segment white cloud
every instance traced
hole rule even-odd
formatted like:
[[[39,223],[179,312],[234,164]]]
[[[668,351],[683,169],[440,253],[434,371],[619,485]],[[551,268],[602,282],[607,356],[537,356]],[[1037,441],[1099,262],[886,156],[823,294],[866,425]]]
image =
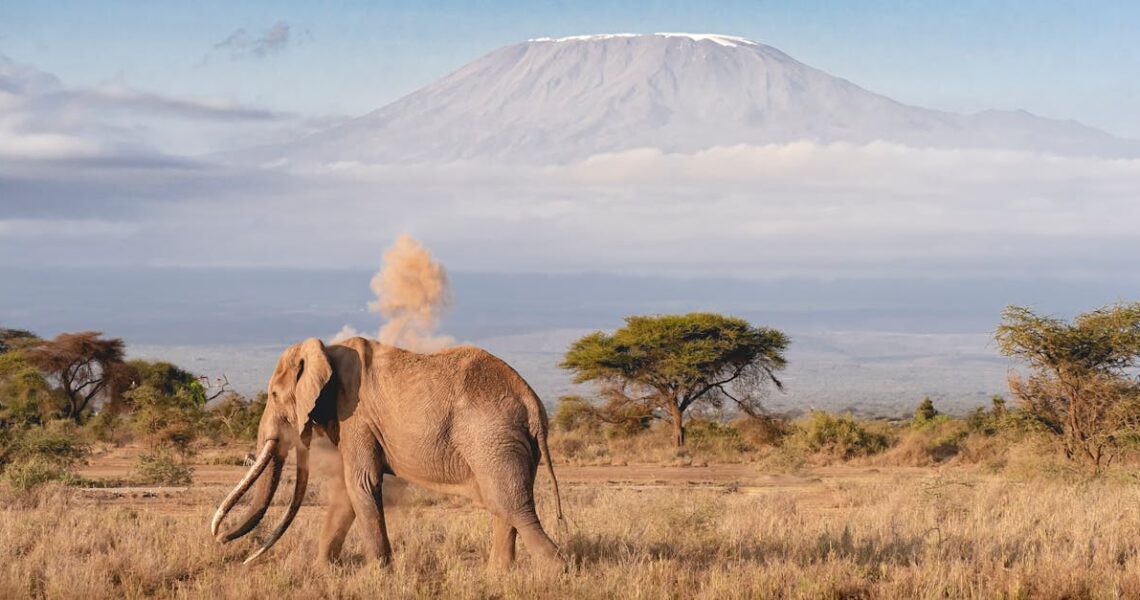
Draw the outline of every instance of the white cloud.
[[[0,156],[17,159],[36,160],[124,156],[141,157],[145,156],[202,154],[294,137],[310,131],[323,121],[244,105],[231,99],[212,97],[174,97],[136,89],[120,78],[91,87],[69,87],[54,76],[0,55]]]
[[[337,165],[333,168],[248,170],[218,167],[159,171],[144,178],[131,169],[115,176],[98,169],[36,174],[44,183],[20,183],[21,196],[28,203],[67,183],[59,197],[95,186],[107,209],[141,225],[130,245],[109,243],[93,255],[133,263],[300,266],[322,268],[371,266],[376,250],[405,230],[423,240],[451,269],[487,271],[588,271],[776,277],[913,276],[944,278],[979,276],[1135,277],[1132,257],[1140,250],[1140,160],[1057,157],[1023,152],[929,150],[886,144],[789,145],[720,147],[693,155],[669,155],[648,149],[596,157],[575,165],[549,167],[512,167],[470,163],[408,166]],[[43,208],[36,218],[68,218],[63,209]],[[5,188],[5,170],[0,166],[0,196]]]

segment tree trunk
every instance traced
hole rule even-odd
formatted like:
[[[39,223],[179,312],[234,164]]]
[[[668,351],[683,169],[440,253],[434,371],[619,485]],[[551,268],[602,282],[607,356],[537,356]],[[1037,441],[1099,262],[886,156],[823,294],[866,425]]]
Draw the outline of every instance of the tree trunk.
[[[676,448],[680,449],[684,447],[685,443],[682,412],[676,404],[671,402],[669,405],[669,410],[673,432],[673,440]]]

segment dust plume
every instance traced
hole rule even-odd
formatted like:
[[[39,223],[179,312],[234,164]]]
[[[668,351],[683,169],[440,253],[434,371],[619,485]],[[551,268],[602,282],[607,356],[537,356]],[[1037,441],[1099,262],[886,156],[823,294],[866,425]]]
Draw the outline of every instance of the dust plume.
[[[376,338],[381,342],[420,352],[429,352],[438,350],[454,343],[453,338],[436,334],[440,315],[450,306],[451,297],[446,271],[419,242],[407,235],[401,235],[392,247],[384,252],[380,271],[372,278],[370,286],[378,300],[369,303],[369,311],[380,313],[385,321]]]
[[[453,337],[436,334],[440,316],[450,307],[451,295],[446,270],[420,242],[405,234],[398,237],[395,244],[383,252],[381,268],[371,279],[370,287],[377,299],[368,303],[369,312],[380,313],[384,322],[376,336],[377,341],[417,352],[434,352],[455,343]],[[362,335],[357,329],[347,324],[331,338],[331,344]]]

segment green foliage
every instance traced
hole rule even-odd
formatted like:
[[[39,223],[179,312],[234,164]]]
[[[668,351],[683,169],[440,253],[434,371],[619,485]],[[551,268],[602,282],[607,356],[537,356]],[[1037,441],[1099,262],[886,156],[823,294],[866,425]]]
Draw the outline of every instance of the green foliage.
[[[133,382],[133,387],[149,387],[168,397],[176,397],[198,405],[204,405],[206,401],[205,391],[200,381],[195,375],[168,362],[160,361],[153,362],[135,359],[127,363]]]
[[[20,457],[38,456],[57,463],[65,467],[69,467],[84,459],[89,454],[89,447],[76,426],[65,419],[49,422],[46,426],[28,428],[19,437],[15,445],[15,456]]]
[[[8,427],[0,429],[0,468],[7,483],[18,490],[26,490],[48,481],[69,481],[73,478],[72,469],[89,454],[89,446],[71,421],[61,420],[50,422],[44,426]]]
[[[136,465],[136,475],[139,482],[144,484],[174,486],[187,486],[191,484],[193,479],[193,467],[178,461],[171,453],[164,451],[144,452],[139,455]]]
[[[41,341],[35,334],[27,330],[4,328],[0,328],[0,354],[6,353],[13,350],[25,349],[30,347]]]
[[[551,422],[555,428],[565,431],[585,430],[589,431],[599,429],[601,422],[589,401],[579,396],[564,396],[559,399]]]
[[[1061,438],[1066,457],[1085,460],[1098,469],[1125,448],[1122,442],[1140,430],[1140,385],[1131,372],[1140,362],[1140,303],[1120,303],[1078,315],[1072,322],[1038,315],[1026,307],[1009,306],[1003,314],[1003,322],[996,332],[996,338],[1003,354],[1025,361],[1032,372],[1027,378],[1011,377],[1010,388],[1025,413],[1041,428]]]
[[[836,415],[823,411],[812,411],[804,421],[798,424],[796,435],[797,440],[811,451],[841,458],[849,458],[876,454],[888,449],[890,440],[886,435],[869,430],[850,415]]]
[[[69,483],[74,480],[74,476],[68,469],[57,462],[41,456],[32,456],[22,458],[8,465],[4,468],[2,476],[5,483],[12,488],[22,492],[26,492],[49,482],[58,482]]]
[[[921,426],[932,421],[939,413],[934,407],[933,402],[929,397],[925,397],[916,408],[913,420],[914,424]]]
[[[994,395],[991,400],[991,407],[988,411],[985,407],[978,407],[968,413],[965,419],[966,428],[971,433],[991,436],[1005,430],[1019,429],[1019,415],[1013,413],[1020,411],[1011,411],[1007,408],[1005,399],[999,395]]]
[[[576,382],[597,382],[612,408],[635,406],[664,412],[673,423],[677,445],[683,445],[682,414],[696,402],[710,408],[722,408],[727,401],[746,414],[755,415],[762,413],[761,400],[767,384],[781,385],[774,373],[786,365],[784,353],[790,341],[786,335],[774,329],[753,327],[744,320],[711,313],[692,313],[684,315],[645,316],[627,317],[625,326],[610,334],[596,332],[573,342],[560,366],[573,372]]]
[[[11,348],[0,355],[0,425],[12,427],[42,424],[61,415],[62,402],[43,375],[30,361],[26,350]]]
[[[201,432],[205,422],[206,413],[195,391],[191,388],[182,388],[172,395],[163,394],[161,390],[149,385],[142,385],[131,390],[123,395],[134,408],[130,421],[131,427],[140,441],[153,450],[167,449],[176,451],[184,455],[189,455],[192,451],[192,444]]]
[[[208,415],[214,432],[230,439],[245,440],[256,440],[262,414],[265,409],[267,398],[265,392],[260,392],[254,399],[249,400],[236,393],[231,393],[214,408]]]

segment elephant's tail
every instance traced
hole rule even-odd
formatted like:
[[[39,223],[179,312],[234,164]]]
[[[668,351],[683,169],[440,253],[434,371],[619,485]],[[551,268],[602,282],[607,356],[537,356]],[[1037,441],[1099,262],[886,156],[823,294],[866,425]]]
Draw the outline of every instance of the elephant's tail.
[[[545,426],[537,437],[540,445],[541,451],[545,458],[549,475],[553,483],[556,511],[559,522],[564,522],[564,517],[561,502],[558,482],[554,472],[552,461],[552,457],[548,447],[547,438],[548,428]]]
[[[545,408],[541,400],[528,384],[523,382],[522,395],[527,406],[531,432],[538,444],[541,453],[545,458],[549,476],[553,484],[557,517],[560,523],[564,521],[564,517],[560,495],[559,485],[554,471],[552,459],[547,440],[549,428]]]

